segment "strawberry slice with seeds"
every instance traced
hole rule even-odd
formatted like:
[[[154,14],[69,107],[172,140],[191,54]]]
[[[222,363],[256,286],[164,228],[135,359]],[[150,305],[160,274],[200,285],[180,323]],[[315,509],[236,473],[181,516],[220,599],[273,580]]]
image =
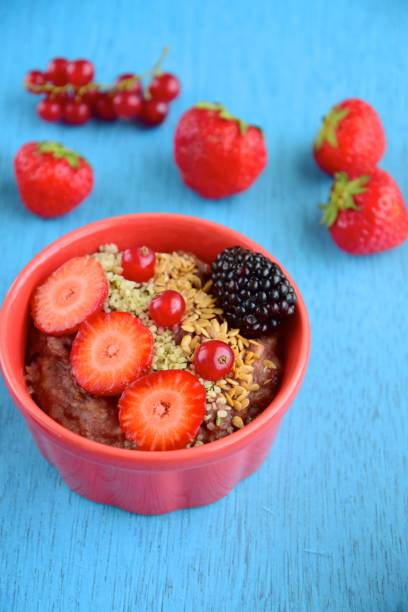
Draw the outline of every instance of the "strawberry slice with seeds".
[[[150,368],[153,356],[153,338],[151,332],[142,324],[138,318],[129,313],[121,312],[104,313],[100,312],[84,322],[80,327],[72,346],[71,355],[71,364],[74,376],[79,385],[90,394],[106,396],[119,395],[129,383],[140,377]]]
[[[31,311],[34,325],[43,332],[50,335],[63,335],[77,330],[79,326],[85,319],[101,309],[108,294],[108,282],[103,268],[96,259],[86,256],[70,259],[51,274],[44,283],[37,287],[32,297],[31,304]]]
[[[182,370],[164,370],[147,375],[132,383],[123,393],[119,401],[119,420],[121,428],[127,438],[135,442],[139,450],[162,451],[180,449],[185,447],[195,436],[204,418],[206,402],[206,396],[204,387],[192,373]]]

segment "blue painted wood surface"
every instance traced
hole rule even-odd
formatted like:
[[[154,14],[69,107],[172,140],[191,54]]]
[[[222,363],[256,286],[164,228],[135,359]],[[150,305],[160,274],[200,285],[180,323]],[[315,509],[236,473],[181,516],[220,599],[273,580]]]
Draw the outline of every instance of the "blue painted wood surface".
[[[1,44],[0,63],[0,171],[2,270],[0,281],[1,299],[18,271],[39,249],[69,230],[96,219],[125,212],[166,211],[194,214],[224,223],[253,237],[276,255],[297,279],[309,309],[314,336],[307,379],[262,470],[214,506],[152,518],[133,516],[113,508],[95,505],[70,492],[37,452],[23,422],[1,382],[0,439],[0,612],[41,611],[264,611],[408,611],[408,417],[407,412],[408,246],[372,258],[352,258],[338,251],[320,225],[316,204],[326,199],[330,183],[313,165],[309,149],[321,117],[331,104],[351,95],[364,97],[379,109],[388,135],[388,147],[382,165],[393,174],[408,197],[408,75],[407,66],[408,6],[403,0],[365,1],[288,0],[284,2],[208,1],[100,2],[58,2],[20,0],[0,3]],[[20,89],[26,69],[44,66],[52,55],[87,56],[95,62],[100,80],[111,80],[121,70],[143,70],[154,61],[164,43],[172,47],[167,66],[181,77],[184,91],[163,128],[145,133],[129,125],[89,125],[78,129],[42,123],[34,113],[34,99]],[[269,147],[269,166],[252,190],[234,199],[214,203],[201,200],[181,184],[172,159],[172,134],[182,110],[203,99],[224,101],[235,114],[264,127]],[[96,187],[88,201],[67,217],[45,222],[26,213],[19,201],[12,172],[12,156],[25,140],[56,138],[85,154],[95,167]]]

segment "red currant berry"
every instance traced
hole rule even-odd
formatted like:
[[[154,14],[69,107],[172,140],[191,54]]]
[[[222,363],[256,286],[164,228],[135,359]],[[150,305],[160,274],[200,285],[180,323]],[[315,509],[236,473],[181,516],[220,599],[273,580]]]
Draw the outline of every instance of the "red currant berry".
[[[94,108],[95,108],[96,102],[100,94],[99,88],[95,87],[84,92],[81,96],[82,101],[87,103],[89,106],[92,112],[93,112]]]
[[[43,93],[37,89],[45,84],[46,82],[45,74],[43,72],[36,70],[32,70],[27,73],[25,80],[25,86],[26,90],[32,93],[36,94]]]
[[[180,90],[180,83],[177,77],[170,73],[164,73],[154,77],[149,85],[148,89],[150,96],[154,99],[169,102],[176,98],[179,94]]]
[[[179,323],[185,311],[185,301],[183,297],[179,292],[171,290],[167,290],[162,293],[154,297],[150,303],[149,308],[149,314],[152,320],[160,327],[173,327]]]
[[[219,340],[209,340],[200,345],[195,353],[193,361],[196,372],[198,375],[207,380],[218,380],[228,375],[232,370],[234,363],[234,354],[230,346],[224,342]]]
[[[96,117],[102,120],[107,121],[113,121],[117,119],[116,113],[113,107],[112,97],[111,93],[107,92],[100,92],[97,97],[93,108],[93,112]]]
[[[64,58],[55,58],[49,62],[46,71],[46,75],[49,81],[51,81],[54,85],[61,86],[65,85],[68,81],[67,76],[67,67],[68,61]]]
[[[165,119],[168,113],[169,108],[167,103],[162,101],[158,101],[153,99],[147,100],[146,99],[142,101],[142,107],[140,113],[139,118],[142,123],[147,126],[156,126],[162,123]]]
[[[74,125],[80,125],[86,123],[91,117],[91,112],[89,104],[81,100],[74,99],[69,101],[64,105],[63,112],[63,118],[65,122]]]
[[[116,83],[119,83],[123,81],[126,81],[137,78],[135,74],[133,73],[123,73],[119,75],[116,80]]]
[[[70,95],[68,91],[63,90],[58,92],[53,92],[50,96],[51,99],[58,102],[63,106],[68,102],[72,100],[72,96]]]
[[[45,98],[38,104],[37,108],[37,112],[40,117],[44,120],[48,122],[54,122],[59,121],[62,117],[62,113],[63,109],[61,104],[57,101],[50,98]]]
[[[121,85],[117,88],[123,91],[130,91],[133,93],[138,93],[140,96],[142,93],[142,88],[140,79],[136,75],[132,73],[124,73],[119,76],[116,81],[116,85]]]
[[[91,61],[83,59],[67,62],[66,72],[69,83],[76,87],[81,87],[86,85],[92,81],[94,77],[94,67]]]
[[[122,254],[122,260],[123,276],[128,280],[139,282],[146,282],[154,276],[156,257],[155,252],[151,249],[145,246],[126,249]]]
[[[120,91],[113,96],[113,107],[118,117],[125,119],[130,119],[136,117],[140,114],[141,106],[142,105],[140,96],[138,94],[127,91]]]

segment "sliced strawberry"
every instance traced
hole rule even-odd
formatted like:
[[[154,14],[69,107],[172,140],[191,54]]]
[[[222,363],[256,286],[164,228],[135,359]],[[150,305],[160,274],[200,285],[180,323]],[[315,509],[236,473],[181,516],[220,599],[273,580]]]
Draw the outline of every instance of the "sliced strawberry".
[[[128,384],[144,374],[151,365],[153,354],[153,338],[151,332],[142,324],[138,318],[129,313],[121,312],[113,312],[108,314],[100,312],[84,322],[80,327],[72,346],[71,355],[71,363],[74,375],[79,385],[90,394],[106,396],[119,395]]]
[[[43,332],[52,335],[61,335],[78,330],[79,326],[85,319],[101,309],[108,294],[108,282],[103,268],[96,259],[87,256],[70,259],[51,274],[43,284],[37,287],[31,299],[31,312],[35,326]]]
[[[123,393],[119,401],[119,420],[122,430],[128,439],[136,442],[137,446],[140,450],[162,451],[180,449],[185,447],[195,436],[204,418],[205,413],[206,399],[205,389],[195,376],[184,370],[164,370],[147,375],[131,384]]]

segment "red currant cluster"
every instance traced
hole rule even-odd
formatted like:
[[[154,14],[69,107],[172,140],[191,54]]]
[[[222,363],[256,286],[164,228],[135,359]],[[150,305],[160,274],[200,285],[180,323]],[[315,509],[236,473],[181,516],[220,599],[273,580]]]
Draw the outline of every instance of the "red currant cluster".
[[[94,81],[94,66],[89,60],[81,59],[70,61],[63,58],[55,58],[49,62],[46,71],[33,70],[28,73],[25,79],[25,88],[32,94],[46,94],[37,107],[38,115],[44,120],[50,122],[63,121],[72,125],[80,125],[86,123],[92,116],[105,121],[113,121],[117,119],[136,120],[146,126],[155,126],[164,122],[169,110],[169,103],[179,95],[180,83],[177,77],[170,73],[162,73],[159,67],[167,54],[166,48],[160,59],[148,74],[150,80],[145,90],[142,83],[143,77],[130,73],[120,75],[112,86],[103,86]]]

